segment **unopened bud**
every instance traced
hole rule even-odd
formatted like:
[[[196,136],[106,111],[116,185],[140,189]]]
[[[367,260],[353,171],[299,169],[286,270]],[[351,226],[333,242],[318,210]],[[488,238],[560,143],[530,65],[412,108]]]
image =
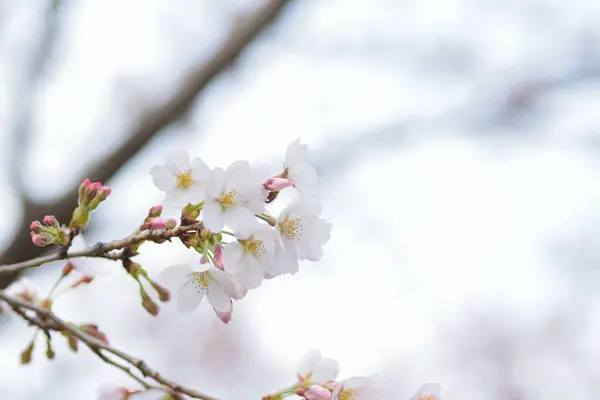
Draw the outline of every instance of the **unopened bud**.
[[[111,189],[107,186],[103,186],[101,182],[92,182],[87,178],[80,184],[79,191],[79,197],[78,201],[79,207],[92,211],[96,209],[101,202],[105,200],[111,193]]]
[[[210,230],[209,230],[206,228],[202,228],[200,231],[200,237],[205,240],[209,238],[211,234]]]
[[[152,285],[154,289],[157,293],[161,302],[166,302],[170,301],[171,297],[169,290],[165,288],[154,282],[152,282]]]
[[[30,225],[30,230],[35,233],[39,233],[43,227],[43,225],[38,221],[33,221]]]
[[[104,343],[107,344],[109,343],[106,335],[98,329],[98,326],[94,324],[84,324],[79,326],[80,329],[89,335],[94,337],[98,339]]]
[[[163,211],[163,206],[161,205],[156,205],[152,207],[151,207],[148,213],[148,218],[153,218],[160,217]]]
[[[265,189],[271,192],[277,192],[285,188],[295,185],[295,182],[289,179],[285,178],[278,177],[274,177],[269,179],[262,185]]]
[[[188,203],[182,210],[182,219],[185,219],[184,218],[189,221],[195,221],[199,216],[202,209],[203,203],[193,204]]]
[[[157,316],[159,312],[159,308],[157,304],[153,301],[147,293],[143,292],[142,293],[142,305],[151,315],[156,316]]]
[[[70,262],[68,262],[63,268],[62,272],[62,276],[65,277],[69,275],[74,269],[74,265]]]
[[[331,400],[331,392],[320,385],[314,384],[307,389],[302,395],[306,400]]]
[[[55,356],[55,353],[52,347],[50,338],[47,338],[46,345],[46,356],[49,360],[53,360]]]
[[[155,217],[157,218],[148,218],[140,227],[141,230],[146,230],[150,229],[154,230],[161,229],[165,229],[166,227],[166,221],[164,218],[160,217]]]
[[[55,216],[51,215],[46,215],[43,219],[43,224],[49,227],[59,228],[59,223]]]
[[[78,340],[74,337],[71,335],[69,335],[68,338],[68,345],[70,349],[74,352],[77,352],[78,350]]]
[[[28,347],[23,350],[20,355],[20,361],[22,365],[25,365],[30,363],[32,359],[32,353],[35,344],[33,340],[28,346]]]
[[[222,270],[224,269],[223,262],[223,251],[222,247],[218,244],[215,244],[214,249],[214,254],[215,266],[220,269]]]
[[[40,302],[40,306],[45,309],[50,310],[53,304],[53,303],[52,299],[48,298],[46,299],[45,299]]]
[[[166,229],[172,229],[176,227],[177,226],[177,222],[176,220],[171,218],[166,220]]]
[[[87,275],[83,275],[76,281],[72,284],[70,286],[71,288],[75,288],[83,284],[88,284],[92,282],[94,278],[93,276]]]
[[[35,233],[33,231],[29,234],[31,234],[32,243],[37,246],[42,247],[44,247],[54,242],[54,240],[53,236],[45,232]]]

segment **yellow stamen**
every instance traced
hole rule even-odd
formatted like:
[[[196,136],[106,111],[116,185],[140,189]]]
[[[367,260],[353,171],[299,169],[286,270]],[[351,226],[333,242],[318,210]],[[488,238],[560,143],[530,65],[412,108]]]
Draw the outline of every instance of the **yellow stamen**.
[[[279,223],[281,233],[289,239],[294,240],[298,240],[302,236],[303,232],[303,226],[299,218],[293,219],[289,219],[287,216],[284,220]]]
[[[193,273],[193,275],[191,279],[192,283],[196,289],[207,289],[208,287],[208,273],[206,272],[195,272],[197,273]]]
[[[222,195],[217,201],[223,208],[235,207],[239,205],[240,197],[237,191],[233,190]]]
[[[338,399],[341,400],[354,400],[357,393],[355,389],[346,389],[339,394]]]
[[[258,240],[240,240],[240,244],[241,244],[245,247],[246,251],[252,254],[253,256],[258,257],[262,256],[266,253],[266,249],[263,244],[262,241]]]
[[[194,183],[194,178],[193,180],[192,174],[190,170],[186,170],[181,172],[177,175],[176,184],[179,188],[187,189],[188,188]]]

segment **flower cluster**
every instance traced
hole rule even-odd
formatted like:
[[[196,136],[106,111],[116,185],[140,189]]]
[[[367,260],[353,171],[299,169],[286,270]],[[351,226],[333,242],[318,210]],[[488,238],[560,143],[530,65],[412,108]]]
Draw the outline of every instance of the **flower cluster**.
[[[323,358],[319,350],[311,350],[300,361],[297,368],[297,383],[288,388],[264,397],[263,400],[281,400],[286,397],[296,395],[307,400],[390,400],[393,391],[380,379],[374,376],[368,377],[352,377],[342,380],[337,380],[339,369],[338,362],[330,358]],[[409,400],[441,400],[441,386],[437,383],[424,383]]]
[[[181,223],[188,224],[202,220],[202,228],[196,233],[188,233],[181,239],[187,247],[195,250],[202,256],[196,265],[176,265],[165,268],[159,280],[176,291],[179,312],[190,312],[195,310],[205,296],[220,319],[227,324],[231,318],[234,300],[243,298],[248,290],[258,288],[263,280],[284,274],[296,274],[301,260],[318,261],[323,255],[322,247],[330,238],[331,224],[320,217],[321,211],[317,173],[307,161],[307,146],[300,143],[299,139],[289,144],[281,172],[276,175],[268,175],[263,167],[243,160],[236,161],[225,169],[218,167],[212,169],[199,158],[191,159],[185,150],[176,150],[167,155],[164,164],[154,166],[150,172],[155,186],[165,193],[164,205],[182,210]],[[293,190],[297,192],[293,201],[275,218],[265,208],[276,199],[281,190]],[[145,227],[164,226],[165,220],[157,216]]]

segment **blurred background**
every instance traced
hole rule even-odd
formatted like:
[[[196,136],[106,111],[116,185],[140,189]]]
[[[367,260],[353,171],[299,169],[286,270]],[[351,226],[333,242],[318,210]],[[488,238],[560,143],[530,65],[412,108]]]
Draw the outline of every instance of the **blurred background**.
[[[296,362],[312,347],[340,361],[342,377],[378,373],[397,384],[397,399],[408,399],[423,381],[441,381],[444,398],[470,400],[600,399],[600,211],[600,2],[589,0],[170,0],[53,0],[0,0],[0,207],[4,215],[0,230],[0,265],[40,255],[29,239],[28,224],[50,213],[67,223],[76,198],[76,186],[85,177],[108,182],[114,192],[95,214],[86,239],[91,243],[125,237],[138,227],[149,207],[162,201],[162,194],[153,187],[149,171],[171,147],[183,146],[213,166],[226,166],[237,158],[282,163],[287,144],[298,137],[310,147],[312,161],[321,177],[325,217],[333,223],[332,238],[320,263],[302,263],[300,274],[272,279],[237,303],[230,325],[221,324],[206,303],[190,316],[180,317],[169,303],[155,319],[140,307],[136,284],[117,264],[101,261],[79,261],[111,272],[56,301],[55,312],[69,320],[97,323],[115,346],[141,357],[166,376],[222,399],[255,399],[294,382]],[[57,359],[46,361],[41,339],[31,366],[19,366],[18,356],[33,334],[20,320],[3,319],[0,335],[0,399],[92,399],[103,382],[136,387],[121,371],[101,363],[86,349],[75,355],[56,341]],[[154,275],[168,265],[198,258],[180,245],[145,245],[138,261]],[[28,274],[43,294],[50,287],[63,264],[54,264]],[[13,277],[1,276],[0,288],[9,285]]]

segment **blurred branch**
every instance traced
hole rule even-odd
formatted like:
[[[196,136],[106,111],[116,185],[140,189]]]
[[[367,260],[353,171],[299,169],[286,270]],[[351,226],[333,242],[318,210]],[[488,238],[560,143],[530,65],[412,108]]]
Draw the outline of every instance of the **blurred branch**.
[[[7,304],[32,325],[38,327],[47,333],[51,331],[62,332],[67,332],[74,337],[81,341],[104,361],[111,365],[116,366],[125,371],[131,376],[135,377],[128,368],[109,359],[103,352],[108,353],[120,359],[139,371],[143,377],[151,379],[171,391],[178,394],[184,394],[196,399],[207,400],[216,400],[216,399],[192,389],[184,387],[162,376],[156,371],[151,368],[142,360],[134,357],[117,349],[79,329],[76,325],[67,322],[58,317],[51,311],[26,301],[21,300],[6,293],[0,290],[0,299],[6,302]],[[25,314],[24,310],[34,311],[36,317],[31,317]],[[153,387],[149,385],[143,385],[147,387]],[[143,380],[139,377],[138,382]]]
[[[238,58],[245,48],[279,16],[284,7],[291,0],[268,0],[265,4],[248,15],[233,19],[239,21],[227,37],[209,60],[191,69],[184,77],[172,96],[162,104],[147,111],[130,133],[123,135],[128,137],[117,150],[85,172],[80,179],[86,177],[104,182],[108,181],[154,137],[164,128],[175,121],[193,105],[194,101],[206,86]],[[36,257],[41,253],[41,249],[31,245],[29,235],[28,222],[37,219],[45,214],[55,215],[59,221],[70,219],[72,210],[76,207],[77,187],[54,202],[47,203],[38,203],[26,198],[18,230],[0,258],[0,264],[9,264],[19,261]],[[0,288],[7,287],[15,278],[16,274],[8,274],[0,278]]]
[[[59,26],[60,1],[55,0],[46,2],[43,19],[37,34],[38,40],[27,65],[23,68],[19,86],[16,91],[15,102],[15,121],[12,131],[13,138],[10,171],[13,186],[22,198],[25,196],[21,177],[22,165],[24,154],[27,150],[32,133],[32,123],[35,106],[35,100],[40,80],[44,77],[60,31]]]
[[[66,252],[61,251],[45,256],[9,265],[0,265],[0,274],[11,273],[17,272],[25,269],[37,267],[49,262],[76,258],[89,257],[93,257],[104,258],[114,260],[122,260],[132,256],[125,254],[115,254],[110,252],[117,250],[121,250],[136,244],[146,241],[158,242],[181,236],[183,234],[190,231],[198,231],[204,225],[200,222],[192,225],[182,226],[178,226],[172,229],[158,230],[151,230],[119,240],[117,240],[107,243],[98,243],[93,246],[83,250]]]

